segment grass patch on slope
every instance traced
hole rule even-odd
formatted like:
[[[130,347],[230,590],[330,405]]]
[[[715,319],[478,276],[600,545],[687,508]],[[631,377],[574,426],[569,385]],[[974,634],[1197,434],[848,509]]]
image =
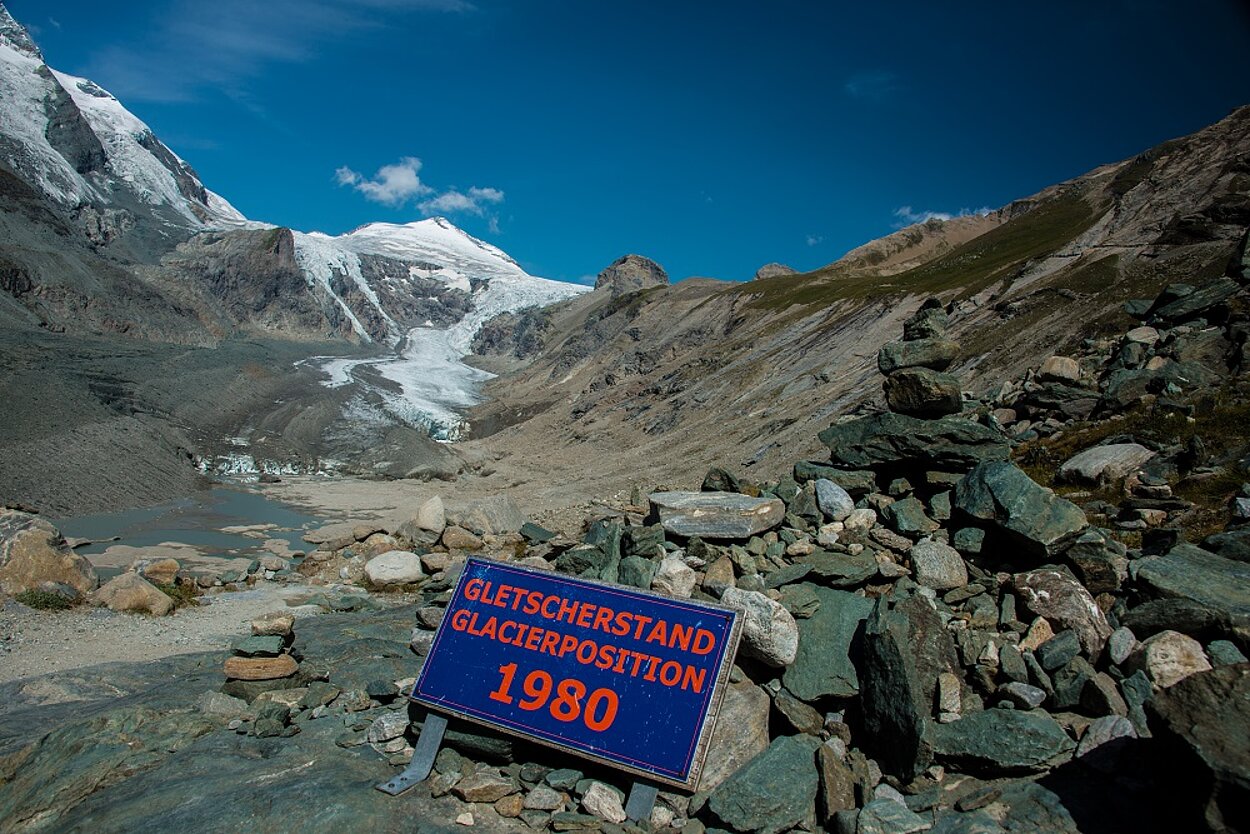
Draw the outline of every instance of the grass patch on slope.
[[[752,297],[750,307],[781,312],[795,306],[827,305],[844,299],[867,299],[905,294],[931,295],[957,290],[964,296],[974,294],[997,281],[1010,278],[1028,261],[1050,254],[1089,228],[1095,219],[1093,209],[1079,194],[1069,193],[1050,200],[1027,213],[969,241],[930,262],[897,275],[885,277],[870,275],[851,277],[841,275],[833,268],[804,274],[781,276],[748,282],[732,290]]]

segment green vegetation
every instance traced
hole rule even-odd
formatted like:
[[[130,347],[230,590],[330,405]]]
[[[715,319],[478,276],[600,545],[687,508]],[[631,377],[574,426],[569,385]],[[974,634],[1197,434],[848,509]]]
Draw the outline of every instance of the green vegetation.
[[[1043,203],[1031,211],[988,232],[921,266],[893,276],[868,275],[851,277],[839,275],[835,267],[806,274],[781,276],[749,282],[732,290],[754,297],[750,305],[759,309],[781,311],[796,306],[828,305],[838,300],[879,298],[908,294],[930,295],[960,290],[960,297],[969,296],[1001,280],[1010,280],[1021,267],[1031,260],[1051,253],[1090,227],[1094,219],[1093,208],[1077,193],[1066,193]]]
[[[73,606],[72,602],[55,593],[37,590],[27,590],[16,594],[14,599],[21,604],[34,609],[47,611],[66,610]]]
[[[155,586],[173,600],[175,609],[196,604],[195,600],[200,594],[193,582],[182,582],[173,584],[156,584]]]

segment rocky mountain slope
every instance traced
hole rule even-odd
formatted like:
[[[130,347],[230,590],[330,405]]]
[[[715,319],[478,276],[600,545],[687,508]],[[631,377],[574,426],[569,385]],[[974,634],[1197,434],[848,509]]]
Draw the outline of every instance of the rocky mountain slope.
[[[526,324],[526,333],[541,333],[541,350],[531,337],[521,360],[510,346],[485,340],[483,366],[511,372],[486,389],[493,399],[473,412],[481,444],[535,475],[533,488],[587,481],[588,490],[625,491],[631,482],[689,481],[711,460],[732,460],[774,477],[795,457],[812,452],[815,434],[840,415],[883,401],[876,373],[876,352],[929,295],[939,296],[949,311],[951,336],[963,346],[954,364],[972,395],[979,398],[1048,357],[1132,324],[1123,302],[1153,295],[1173,280],[1202,285],[1223,274],[1244,246],[1250,219],[1250,108],[1242,108],[1209,128],[1052,187],[985,216],[928,222],[867,245],[822,270],[734,284],[701,279],[616,296],[602,289],[548,310]]]

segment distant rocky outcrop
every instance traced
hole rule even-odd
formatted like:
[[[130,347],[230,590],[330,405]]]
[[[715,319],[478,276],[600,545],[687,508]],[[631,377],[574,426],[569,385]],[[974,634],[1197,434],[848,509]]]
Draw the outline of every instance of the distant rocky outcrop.
[[[610,294],[614,297],[635,291],[668,284],[669,280],[667,272],[657,263],[640,255],[630,254],[616,260],[601,272],[596,278],[595,289],[607,288]]]
[[[755,273],[754,278],[756,280],[787,275],[798,274],[798,271],[784,264],[773,262],[760,267]]]

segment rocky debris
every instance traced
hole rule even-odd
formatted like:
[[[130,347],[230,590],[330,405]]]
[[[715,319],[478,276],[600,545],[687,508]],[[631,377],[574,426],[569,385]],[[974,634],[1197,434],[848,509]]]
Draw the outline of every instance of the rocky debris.
[[[113,611],[144,613],[156,616],[168,615],[174,608],[174,600],[142,577],[135,573],[127,572],[116,577],[99,588],[93,596],[93,601],[98,605],[104,606]]]
[[[598,274],[595,284],[595,290],[606,288],[613,298],[632,292],[668,284],[669,278],[666,272],[660,265],[649,259],[634,253],[619,258]]]
[[[425,574],[420,557],[415,553],[398,550],[392,550],[374,557],[365,564],[364,571],[369,583],[375,587],[382,588],[410,585],[419,582],[425,578]]]
[[[985,525],[1026,554],[1037,559],[1052,558],[1089,525],[1083,511],[1074,504],[1055,495],[1053,491],[1039,485],[1013,464],[1006,462],[986,462],[976,466],[955,485],[953,508]]]
[[[516,533],[524,524],[526,520],[524,515],[511,497],[505,494],[497,494],[467,502],[462,508],[445,510],[444,516],[446,524],[460,527],[480,536]],[[434,516],[432,509],[428,514]]]
[[[1101,651],[1112,631],[1103,612],[1090,594],[1079,582],[1056,570],[1037,570],[1013,576],[1013,586],[1028,609],[1037,615],[1046,619],[1052,626],[1062,630],[1072,630],[1080,643],[1082,650],[1091,657],[1096,657]]]
[[[708,808],[724,824],[737,831],[784,831],[803,821],[814,818],[818,781],[814,755],[820,742],[810,736],[779,736],[764,751],[714,790],[708,798]]]
[[[759,268],[754,275],[755,280],[799,274],[796,270],[784,264],[774,262],[763,265]]]
[[[778,498],[754,498],[739,494],[715,492],[656,492],[648,496],[654,513],[665,530],[676,535],[690,537],[695,536],[705,539],[742,539],[772,529],[784,519],[785,505]]]
[[[88,560],[71,550],[58,530],[47,521],[35,515],[12,509],[0,509],[0,591],[12,595],[38,589],[45,581],[69,586],[84,595],[93,592],[98,584],[97,575]]]
[[[830,450],[834,466],[850,469],[860,469],[907,465],[919,468],[928,467],[938,471],[965,470],[971,465],[984,460],[1006,460],[1010,449],[1007,438],[1000,431],[960,417],[926,420],[890,412],[880,413],[839,422],[819,434],[819,438]]]
[[[905,323],[903,341],[884,345],[878,353],[878,368],[885,376],[884,389],[887,403],[893,412],[919,417],[939,417],[960,412],[962,408],[962,393],[957,378],[944,372],[958,355],[960,345],[946,339],[947,317],[937,299],[930,299]]]
[[[252,636],[237,642],[233,648],[233,655],[224,662],[223,670],[227,681],[221,692],[251,702],[262,694],[287,689],[299,692],[294,697],[295,704],[299,703],[307,691],[298,689],[300,665],[291,648],[294,641],[294,617],[288,612],[278,611],[259,616],[251,621],[250,628]]]

